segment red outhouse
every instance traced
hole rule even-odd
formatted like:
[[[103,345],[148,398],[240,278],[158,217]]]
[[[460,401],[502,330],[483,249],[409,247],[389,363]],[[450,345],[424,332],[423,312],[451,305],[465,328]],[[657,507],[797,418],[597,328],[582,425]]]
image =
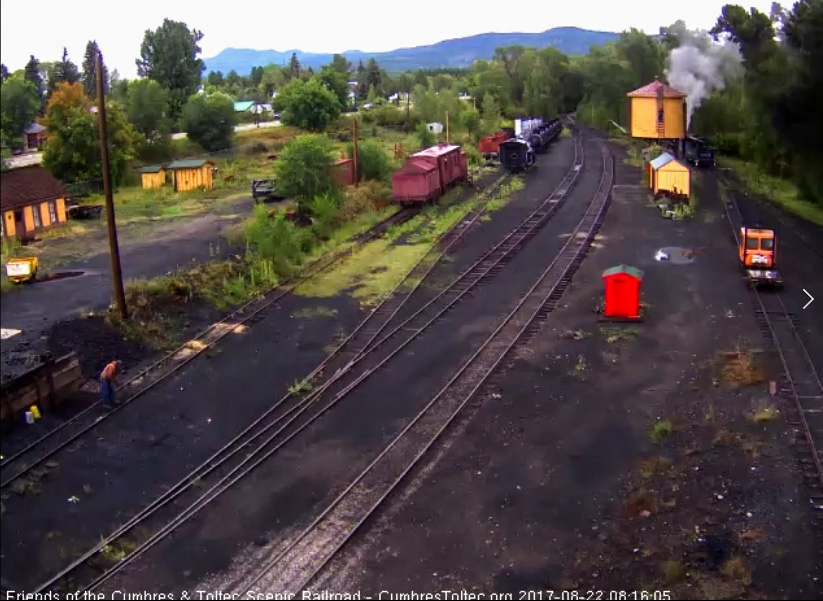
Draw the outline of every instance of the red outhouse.
[[[603,271],[602,275],[605,285],[605,301],[604,316],[609,318],[628,319],[640,319],[640,288],[643,277],[643,272],[636,268],[622,264]]]

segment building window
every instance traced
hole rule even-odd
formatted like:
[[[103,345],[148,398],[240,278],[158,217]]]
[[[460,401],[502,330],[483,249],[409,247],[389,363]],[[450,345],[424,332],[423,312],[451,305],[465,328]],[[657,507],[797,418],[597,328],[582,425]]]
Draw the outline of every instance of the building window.
[[[55,223],[59,220],[57,218],[56,205],[55,200],[48,203],[49,215],[50,223]]]
[[[32,205],[31,207],[33,219],[33,224],[35,230],[42,227],[40,211],[40,207],[37,205]]]

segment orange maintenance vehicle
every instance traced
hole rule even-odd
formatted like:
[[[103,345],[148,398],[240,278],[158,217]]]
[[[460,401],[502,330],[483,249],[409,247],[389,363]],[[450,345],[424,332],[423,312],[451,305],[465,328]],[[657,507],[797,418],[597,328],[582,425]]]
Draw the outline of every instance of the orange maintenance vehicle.
[[[743,226],[739,240],[739,259],[749,282],[756,286],[764,284],[779,287],[783,285],[782,277],[777,269],[777,237],[775,231],[769,228],[750,228]]]

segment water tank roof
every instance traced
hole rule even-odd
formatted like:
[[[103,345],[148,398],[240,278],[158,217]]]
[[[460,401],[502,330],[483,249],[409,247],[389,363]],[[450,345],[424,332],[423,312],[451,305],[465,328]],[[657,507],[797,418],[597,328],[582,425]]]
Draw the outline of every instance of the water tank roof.
[[[627,94],[628,97],[651,97],[656,98],[660,89],[662,89],[664,97],[677,98],[686,98],[686,94],[672,87],[657,80],[654,81]]]

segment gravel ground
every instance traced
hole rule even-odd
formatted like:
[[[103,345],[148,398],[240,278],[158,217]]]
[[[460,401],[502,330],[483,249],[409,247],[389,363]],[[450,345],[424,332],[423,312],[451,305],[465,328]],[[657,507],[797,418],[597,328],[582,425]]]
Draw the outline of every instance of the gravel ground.
[[[523,293],[545,266],[546,259],[563,243],[562,234],[580,218],[599,177],[599,166],[593,163],[564,208],[501,274],[408,347],[402,357],[368,381],[271,459],[179,530],[173,538],[158,545],[138,563],[106,586],[107,590],[131,590],[139,583],[154,582],[156,592],[190,588],[212,573],[226,571],[238,554],[242,555],[250,540],[256,545],[274,544],[307,520],[345,484],[366,463],[443,384],[454,369],[487,336],[518,295]],[[511,219],[509,212],[523,213],[520,202],[529,203],[550,193],[568,167],[542,170],[545,179],[535,177],[511,202],[482,227],[491,226],[498,218]],[[467,241],[466,252],[478,257],[492,242],[486,237],[482,245]],[[470,236],[489,235],[480,228]],[[211,590],[221,587],[217,582],[206,586]]]
[[[670,599],[819,598],[823,591],[823,537],[812,525],[808,498],[790,446],[789,427],[782,418],[753,422],[752,409],[781,406],[769,398],[765,383],[735,388],[719,376],[718,352],[737,347],[756,349],[763,343],[751,313],[749,296],[740,280],[719,201],[707,190],[698,216],[682,223],[664,221],[642,202],[617,192],[601,233],[603,248],[590,254],[566,294],[563,306],[552,314],[543,329],[500,378],[494,391],[486,390],[438,448],[312,586],[312,590],[360,591],[364,599],[381,591],[422,593],[449,590],[526,595],[564,588],[582,591],[669,591]],[[649,304],[646,320],[611,342],[600,330],[592,309],[603,298],[601,271],[621,261],[644,269],[643,300]],[[665,245],[701,249],[692,265],[655,263],[654,252]],[[674,432],[655,444],[649,430],[657,420],[670,421]],[[640,178],[635,170],[621,165],[617,183],[634,184]],[[765,377],[775,377],[774,363],[764,360]]]

